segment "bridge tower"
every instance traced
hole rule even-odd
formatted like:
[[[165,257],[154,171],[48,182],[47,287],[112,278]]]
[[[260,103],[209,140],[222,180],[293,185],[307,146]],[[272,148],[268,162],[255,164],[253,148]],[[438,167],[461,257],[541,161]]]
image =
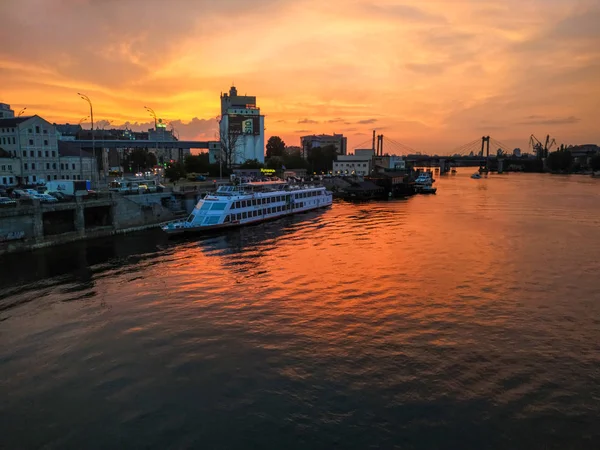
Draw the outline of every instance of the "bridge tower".
[[[480,172],[483,172],[488,173],[489,171],[489,158],[490,140],[490,136],[482,136],[481,153],[482,157],[484,153],[484,149],[486,151],[485,158],[485,167],[480,167]],[[486,146],[487,143],[487,148]]]

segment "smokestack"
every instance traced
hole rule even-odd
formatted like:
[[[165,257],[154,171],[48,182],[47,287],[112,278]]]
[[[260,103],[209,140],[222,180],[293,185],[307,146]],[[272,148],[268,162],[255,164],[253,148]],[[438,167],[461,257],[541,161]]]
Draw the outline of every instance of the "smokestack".
[[[372,147],[372,149],[375,153],[376,148],[375,147],[376,143],[375,145],[376,135],[376,130],[373,130]]]

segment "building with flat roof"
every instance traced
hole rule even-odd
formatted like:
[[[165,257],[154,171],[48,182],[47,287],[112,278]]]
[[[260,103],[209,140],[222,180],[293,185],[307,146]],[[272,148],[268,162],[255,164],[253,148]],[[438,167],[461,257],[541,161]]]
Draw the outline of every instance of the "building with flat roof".
[[[234,166],[239,165],[248,160],[256,160],[264,164],[264,118],[256,104],[256,96],[239,96],[236,87],[231,86],[229,93],[221,94],[221,118],[219,123],[220,141],[224,155],[224,159],[230,159],[226,162]],[[219,157],[219,151],[211,153],[213,161]]]
[[[347,138],[342,135],[344,134],[339,134],[327,135],[323,134],[321,135],[310,135],[301,137],[301,146],[304,158],[307,158],[309,149],[317,147],[323,147],[333,145],[336,149],[338,155],[347,155]]]
[[[9,104],[4,103],[0,103],[0,119],[7,118],[14,118],[15,114],[14,115],[14,110],[12,110]]]
[[[371,149],[357,149],[354,154],[348,155],[339,155],[333,163],[333,175],[352,175],[367,176],[370,174],[373,167],[373,159],[375,152]]]

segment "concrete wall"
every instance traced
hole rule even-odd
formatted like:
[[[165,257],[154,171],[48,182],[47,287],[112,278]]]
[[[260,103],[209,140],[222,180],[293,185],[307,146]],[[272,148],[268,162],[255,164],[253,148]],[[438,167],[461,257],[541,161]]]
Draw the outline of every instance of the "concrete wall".
[[[162,204],[163,199],[169,199],[170,194],[151,194],[128,196],[112,193],[110,197],[94,200],[85,200],[79,198],[74,202],[43,205],[36,201],[31,205],[22,205],[0,209],[0,254],[27,250],[54,245],[81,239],[104,236],[122,232],[132,229],[148,228],[176,218],[175,214]],[[86,224],[85,216],[94,217],[95,224]],[[98,219],[97,214],[105,211],[109,217]],[[86,209],[94,210],[94,214],[85,214]],[[56,230],[75,230],[58,234]],[[61,220],[67,220],[71,223],[54,223]]]

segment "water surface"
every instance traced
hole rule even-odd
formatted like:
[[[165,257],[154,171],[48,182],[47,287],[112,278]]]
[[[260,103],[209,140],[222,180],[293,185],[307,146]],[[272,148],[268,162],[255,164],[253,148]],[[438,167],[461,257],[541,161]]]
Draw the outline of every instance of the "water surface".
[[[329,209],[214,236],[171,242],[156,231],[59,247],[0,259],[0,447],[13,449],[116,448],[175,449],[330,449],[334,448],[471,449],[599,449],[600,445],[600,179],[514,174],[473,181],[466,173],[437,179],[438,195],[376,203],[336,203]]]

